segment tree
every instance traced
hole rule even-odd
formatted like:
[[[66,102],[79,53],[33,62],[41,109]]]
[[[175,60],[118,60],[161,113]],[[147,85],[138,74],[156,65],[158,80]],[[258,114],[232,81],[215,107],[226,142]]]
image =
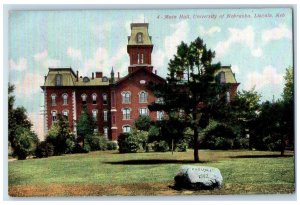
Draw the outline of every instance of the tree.
[[[84,107],[82,112],[77,123],[77,133],[79,138],[82,139],[83,143],[83,148],[85,144],[85,142],[87,142],[87,138],[91,137],[93,135],[95,126],[95,122],[93,118],[91,116],[86,107]]]
[[[151,123],[151,118],[149,116],[145,115],[141,115],[134,123],[135,127],[139,130],[148,131],[150,129]]]
[[[190,127],[193,131],[194,151],[194,161],[199,163],[199,157],[198,153],[199,145],[199,141],[198,137],[199,129],[206,127],[210,117],[217,116],[217,108],[221,108],[225,106],[224,96],[218,97],[218,94],[224,93],[229,88],[225,85],[220,85],[218,78],[215,74],[221,67],[220,63],[212,64],[212,61],[216,53],[207,48],[202,39],[198,38],[189,45],[183,42],[177,47],[177,52],[173,59],[171,59],[168,65],[168,71],[167,83],[163,85],[150,84],[150,88],[153,90],[156,97],[164,99],[163,101],[158,103],[153,103],[149,107],[150,110],[162,110],[166,112],[169,118],[177,118],[182,121],[187,123],[186,127]]]

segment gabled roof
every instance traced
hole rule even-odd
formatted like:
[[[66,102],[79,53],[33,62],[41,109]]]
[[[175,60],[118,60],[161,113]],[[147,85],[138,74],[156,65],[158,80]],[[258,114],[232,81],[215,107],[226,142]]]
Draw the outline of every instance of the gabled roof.
[[[163,78],[155,74],[149,70],[143,67],[141,67],[137,69],[130,73],[126,76],[120,79],[113,84],[118,85],[125,81],[129,78],[133,76],[139,72],[143,70],[144,71],[151,75],[155,78],[156,78],[161,81],[164,82],[165,82],[167,81]]]

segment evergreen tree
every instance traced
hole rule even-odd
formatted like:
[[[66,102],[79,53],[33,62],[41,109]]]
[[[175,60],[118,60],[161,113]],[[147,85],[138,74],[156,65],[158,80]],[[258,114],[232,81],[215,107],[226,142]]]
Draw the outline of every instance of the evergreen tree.
[[[87,142],[89,137],[90,137],[93,135],[95,126],[95,122],[94,120],[88,111],[86,107],[84,107],[82,112],[77,123],[77,134],[79,138],[83,141],[83,147],[85,144],[85,142]]]

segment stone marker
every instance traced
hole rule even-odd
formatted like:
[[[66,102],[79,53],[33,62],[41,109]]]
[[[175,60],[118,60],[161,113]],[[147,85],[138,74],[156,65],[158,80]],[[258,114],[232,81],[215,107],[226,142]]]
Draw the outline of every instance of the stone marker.
[[[175,183],[175,187],[181,188],[192,189],[208,189],[221,188],[223,182],[223,178],[218,168],[204,166],[200,166],[184,165],[186,166],[181,166],[178,174],[174,177]]]

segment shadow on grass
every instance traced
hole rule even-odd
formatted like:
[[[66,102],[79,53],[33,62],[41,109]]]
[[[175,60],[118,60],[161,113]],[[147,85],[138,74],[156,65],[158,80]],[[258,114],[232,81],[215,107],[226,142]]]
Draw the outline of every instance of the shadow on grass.
[[[197,164],[192,160],[175,160],[161,159],[163,160],[157,159],[142,159],[138,160],[126,160],[122,161],[104,162],[107,164],[125,165],[143,165],[164,164],[189,164],[193,163]],[[199,161],[201,162],[196,162],[199,163],[208,163],[211,161]]]
[[[240,155],[236,156],[230,156],[230,158],[283,158],[288,157],[292,157],[295,155],[282,155],[284,156],[280,155]]]

